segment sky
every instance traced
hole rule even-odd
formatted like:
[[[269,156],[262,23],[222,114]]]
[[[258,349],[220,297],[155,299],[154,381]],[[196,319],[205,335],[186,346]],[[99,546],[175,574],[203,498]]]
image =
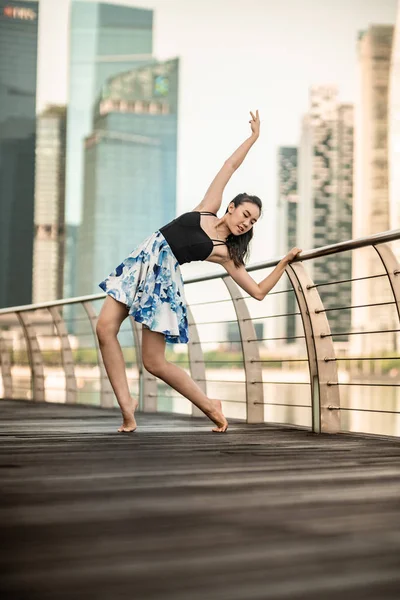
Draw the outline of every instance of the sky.
[[[298,145],[302,115],[307,111],[309,88],[315,84],[336,84],[339,89],[339,101],[353,103],[357,96],[357,34],[372,24],[395,24],[397,0],[221,0],[127,0],[116,3],[154,9],[154,56],[161,60],[179,56],[180,68],[178,150],[178,214],[195,207],[201,200],[210,182],[225,160],[250,133],[249,111],[259,109],[262,133],[243,164],[226,187],[221,213],[236,194],[244,191],[261,197],[264,207],[263,219],[256,225],[251,262],[259,262],[276,256],[277,148],[283,145]],[[68,77],[68,20],[70,0],[40,0],[38,79],[37,109],[41,110],[48,103],[67,103]]]

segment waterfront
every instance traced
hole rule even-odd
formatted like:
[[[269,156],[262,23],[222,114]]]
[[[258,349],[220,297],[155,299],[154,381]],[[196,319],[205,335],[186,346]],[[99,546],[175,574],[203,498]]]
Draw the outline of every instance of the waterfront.
[[[400,379],[395,371],[389,375],[353,373],[339,368],[340,395],[341,399],[341,430],[395,436],[400,436]],[[279,369],[267,368],[263,369],[264,394],[264,420],[269,423],[283,423],[306,427],[311,426],[311,403],[308,368],[305,362],[303,368]],[[245,387],[243,370],[236,368],[207,369],[207,392],[210,397],[222,400],[225,414],[228,418],[245,419]],[[78,404],[100,405],[100,384],[98,367],[78,366],[75,368],[78,388],[77,400]],[[172,412],[191,415],[192,405],[188,400],[178,395],[168,386],[159,380],[158,385],[158,411],[163,412]],[[44,367],[45,378],[46,400],[50,402],[65,403],[65,376],[61,367]],[[15,398],[31,399],[30,380],[30,369],[24,366],[13,366],[12,371],[15,393]],[[133,368],[127,368],[127,373],[133,395],[138,395],[138,370]],[[0,378],[0,395],[3,394]]]

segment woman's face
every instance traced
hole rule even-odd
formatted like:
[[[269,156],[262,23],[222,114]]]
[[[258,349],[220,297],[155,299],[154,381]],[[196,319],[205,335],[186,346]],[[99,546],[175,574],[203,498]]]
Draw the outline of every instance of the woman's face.
[[[232,234],[237,236],[245,233],[250,230],[260,217],[260,211],[257,205],[251,202],[244,202],[236,207],[231,203],[228,208],[229,212],[229,220],[228,225]]]

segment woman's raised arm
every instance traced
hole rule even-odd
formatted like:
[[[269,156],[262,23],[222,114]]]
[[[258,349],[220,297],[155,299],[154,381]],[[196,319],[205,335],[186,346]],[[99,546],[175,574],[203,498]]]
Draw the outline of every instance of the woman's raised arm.
[[[215,213],[219,210],[222,202],[222,194],[225,187],[233,174],[242,163],[250,149],[259,136],[260,126],[259,114],[257,109],[256,115],[250,112],[252,118],[249,122],[251,126],[251,134],[235,151],[226,161],[210,185],[201,203],[192,210],[198,211],[209,211]]]

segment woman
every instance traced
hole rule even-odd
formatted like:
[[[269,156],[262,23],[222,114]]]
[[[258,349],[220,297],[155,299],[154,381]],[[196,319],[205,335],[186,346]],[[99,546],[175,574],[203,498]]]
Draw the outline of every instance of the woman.
[[[123,420],[118,432],[130,432],[136,429],[134,413],[139,403],[131,398],[126,375],[124,358],[117,337],[122,322],[129,314],[143,325],[142,340],[142,356],[144,368],[161,379],[200,408],[216,425],[212,432],[226,432],[228,424],[221,410],[221,402],[209,399],[185,371],[165,359],[165,342],[188,343],[187,315],[182,278],[179,265],[194,260],[205,260],[221,264],[238,285],[254,298],[262,300],[278,281],[284,272],[287,264],[301,251],[297,248],[292,249],[271,274],[258,284],[252,278],[245,269],[244,262],[253,233],[253,227],[260,217],[262,205],[259,197],[240,194],[230,203],[223,218],[218,218],[216,214],[220,208],[224,188],[259,136],[260,122],[258,110],[255,115],[251,112],[251,134],[227,160],[210,185],[203,200],[191,212],[185,213],[147,238],[99,285],[108,294],[99,316],[97,327],[97,334],[106,370],[122,412]]]

